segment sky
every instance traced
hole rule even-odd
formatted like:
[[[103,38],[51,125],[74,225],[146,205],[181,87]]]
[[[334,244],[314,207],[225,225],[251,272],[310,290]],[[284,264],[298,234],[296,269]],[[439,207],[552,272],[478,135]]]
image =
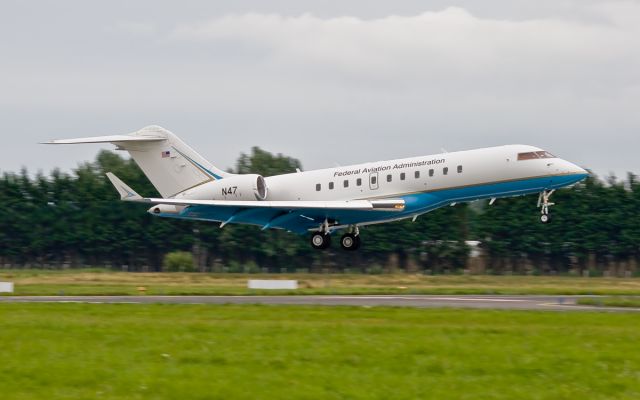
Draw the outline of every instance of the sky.
[[[112,145],[45,146],[37,143],[51,139],[130,133],[148,125],[160,125],[175,133],[221,169],[233,167],[240,152],[249,152],[252,146],[298,158],[310,169],[508,144],[533,144],[602,175],[640,173],[640,1],[570,0],[485,0],[481,1],[401,0],[306,1],[302,0],[166,1],[98,1],[80,0],[30,1],[3,0],[0,10],[0,136],[4,141],[0,171],[49,171],[57,167],[69,171]]]

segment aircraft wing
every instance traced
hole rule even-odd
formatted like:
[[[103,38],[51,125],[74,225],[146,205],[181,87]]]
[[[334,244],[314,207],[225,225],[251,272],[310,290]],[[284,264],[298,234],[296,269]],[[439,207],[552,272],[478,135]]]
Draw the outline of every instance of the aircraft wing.
[[[143,198],[121,180],[114,174],[110,172],[107,172],[106,175],[112,184],[116,189],[121,196],[121,200],[134,201],[139,201],[143,199]]]
[[[302,234],[315,229],[326,220],[333,225],[348,225],[357,224],[377,219],[383,213],[398,215],[405,208],[403,199],[375,200],[332,201],[230,201],[151,199],[132,200],[132,201],[153,203],[158,205],[151,208],[151,212],[155,213],[154,208],[158,206],[161,216],[209,221],[221,221],[221,227],[229,223],[240,223],[258,225],[263,229],[274,228],[283,229]],[[168,207],[175,210],[174,214],[163,214]]]
[[[198,206],[221,207],[246,208],[265,208],[286,209],[290,210],[299,209],[317,209],[328,210],[332,209],[341,210],[372,210],[387,211],[400,210],[404,209],[404,200],[400,199],[368,200],[325,201],[236,201],[214,200],[190,200],[174,199],[152,198],[138,198],[132,197],[124,200],[143,202],[155,204],[162,204],[182,206]]]
[[[119,193],[122,200],[142,203],[171,206],[174,211],[170,213],[165,213],[166,208],[160,207],[156,213],[162,216],[199,220],[218,221],[224,224],[231,223],[242,223],[258,225],[264,229],[271,228],[277,228],[289,230],[298,233],[303,233],[315,228],[326,220],[331,220],[341,224],[350,224],[368,220],[372,217],[371,213],[404,211],[405,203],[403,199],[385,199],[330,201],[257,201],[198,200],[163,198],[144,198],[111,173],[106,174]]]

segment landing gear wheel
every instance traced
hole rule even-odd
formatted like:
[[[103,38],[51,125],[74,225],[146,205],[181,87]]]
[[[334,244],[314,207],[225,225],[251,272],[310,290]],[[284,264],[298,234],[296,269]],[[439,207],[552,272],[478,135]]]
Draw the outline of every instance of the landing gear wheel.
[[[322,250],[326,249],[330,246],[331,240],[331,239],[330,235],[325,233],[319,232],[314,232],[311,236],[310,240],[311,244],[314,249]]]
[[[542,214],[540,217],[540,221],[545,224],[549,223],[551,220],[551,218],[549,214]]]
[[[360,246],[360,238],[358,234],[357,236],[352,233],[345,233],[341,238],[340,243],[342,248],[347,251],[353,251],[359,248]]]

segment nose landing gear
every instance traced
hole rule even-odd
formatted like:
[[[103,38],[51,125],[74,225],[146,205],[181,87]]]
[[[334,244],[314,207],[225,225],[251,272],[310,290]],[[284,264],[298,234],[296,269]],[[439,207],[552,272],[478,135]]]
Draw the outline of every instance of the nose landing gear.
[[[545,190],[540,193],[537,206],[541,209],[540,221],[545,224],[550,222],[551,218],[549,214],[549,207],[555,205],[555,203],[549,202],[549,197],[553,194],[555,190],[551,190],[549,191]]]

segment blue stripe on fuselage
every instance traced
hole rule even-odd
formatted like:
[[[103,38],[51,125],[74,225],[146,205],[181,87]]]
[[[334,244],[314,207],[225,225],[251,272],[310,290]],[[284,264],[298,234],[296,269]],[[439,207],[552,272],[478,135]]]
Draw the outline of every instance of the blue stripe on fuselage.
[[[518,180],[470,186],[401,196],[405,201],[405,210],[401,213],[406,214],[411,214],[422,211],[429,211],[441,206],[455,202],[462,202],[497,197],[509,197],[537,193],[547,190],[555,189],[571,185],[584,179],[589,175],[585,174],[571,174]]]

